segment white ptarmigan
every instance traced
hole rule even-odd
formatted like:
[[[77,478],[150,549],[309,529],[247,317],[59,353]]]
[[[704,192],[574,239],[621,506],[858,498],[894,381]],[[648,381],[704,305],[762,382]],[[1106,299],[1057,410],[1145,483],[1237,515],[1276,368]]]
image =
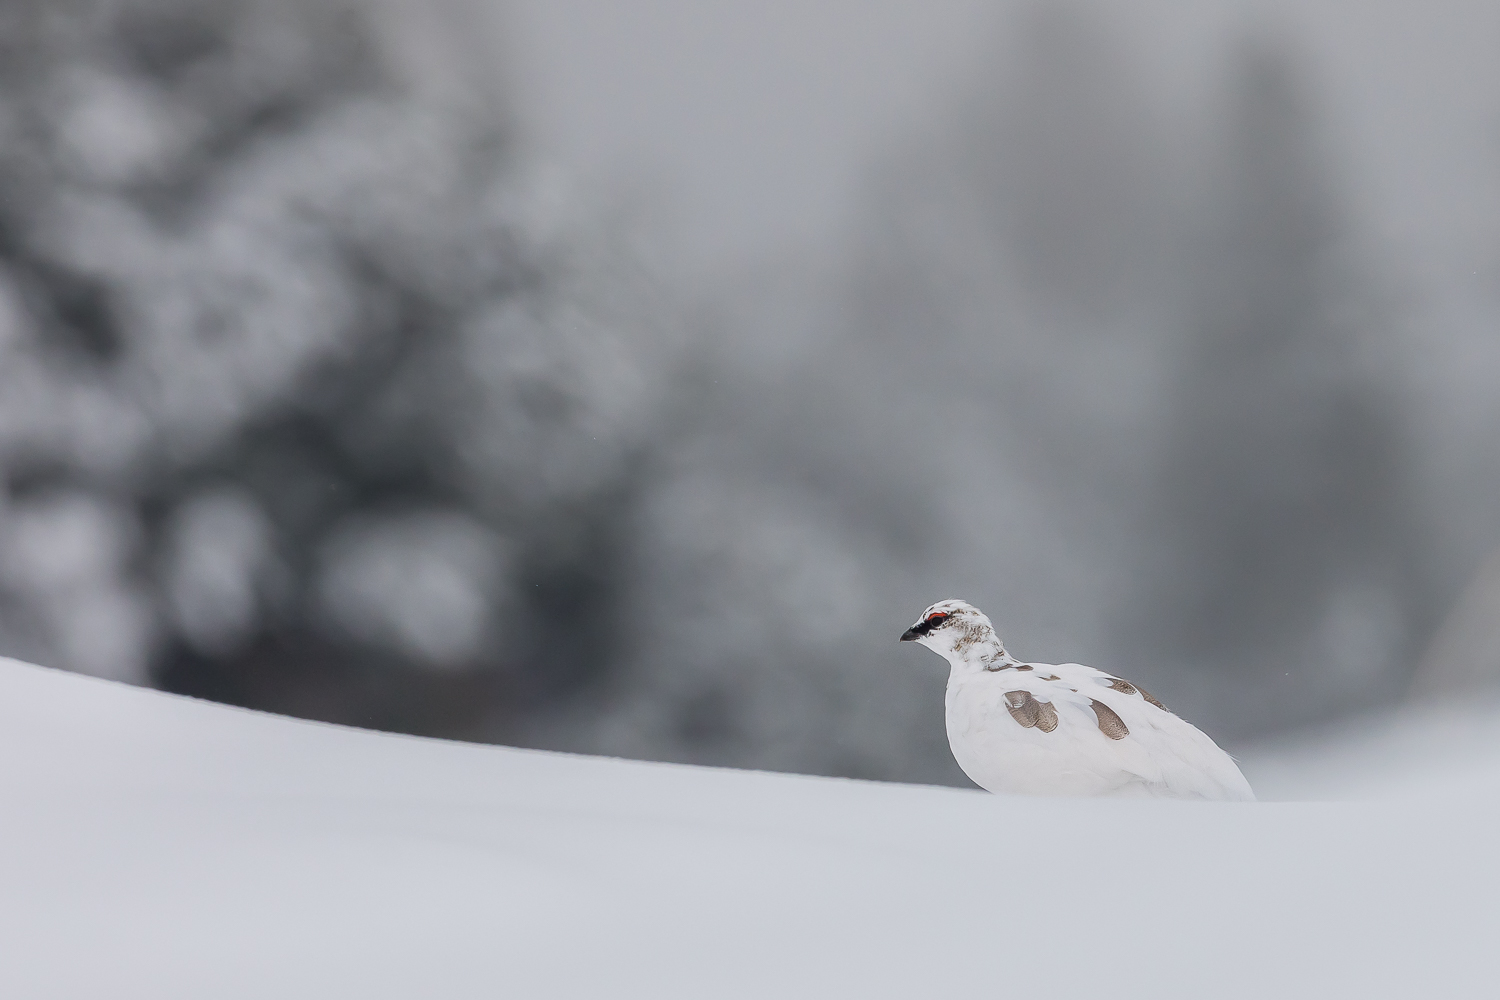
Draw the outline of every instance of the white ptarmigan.
[[[930,606],[900,640],[917,642],[946,657],[951,667],[945,699],[947,732],[952,753],[965,774],[990,792],[1048,795],[1166,797],[1253,801],[1254,793],[1232,758],[1196,727],[1181,719],[1136,685],[1081,664],[1035,664],[1018,661],[1005,650],[988,617],[964,600],[947,600]]]

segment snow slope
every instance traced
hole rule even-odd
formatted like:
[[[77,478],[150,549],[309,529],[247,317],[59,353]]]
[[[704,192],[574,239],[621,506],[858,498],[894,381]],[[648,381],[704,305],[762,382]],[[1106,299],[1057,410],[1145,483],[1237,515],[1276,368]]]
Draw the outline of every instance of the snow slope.
[[[1484,996],[1494,987],[1487,951],[1500,929],[1500,792],[1369,803],[1212,804],[1014,799],[966,791],[641,763],[440,742],[302,723],[0,660],[0,994],[8,998],[669,997],[1127,997]]]

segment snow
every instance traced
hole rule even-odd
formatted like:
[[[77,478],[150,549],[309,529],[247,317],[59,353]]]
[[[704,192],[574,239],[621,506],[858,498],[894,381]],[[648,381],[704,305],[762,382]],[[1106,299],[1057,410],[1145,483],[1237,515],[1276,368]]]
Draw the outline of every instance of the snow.
[[[1042,997],[1476,996],[1490,992],[1489,947],[1500,927],[1494,900],[1500,887],[1500,783],[1369,802],[1203,803],[1009,798],[980,792],[645,763],[425,740],[289,720],[0,660],[0,858],[0,993],[22,998],[305,997]]]

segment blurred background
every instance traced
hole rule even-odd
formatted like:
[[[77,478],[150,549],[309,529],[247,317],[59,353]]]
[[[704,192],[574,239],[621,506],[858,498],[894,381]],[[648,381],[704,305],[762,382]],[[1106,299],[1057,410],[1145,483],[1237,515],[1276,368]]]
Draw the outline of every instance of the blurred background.
[[[987,609],[1019,657],[1080,661],[1132,678],[1284,784],[1381,733],[1386,763],[1440,742],[1466,754],[1493,729],[1492,685],[1500,685],[1500,330],[1500,6],[1484,2],[1040,2],[789,0],[0,0],[0,654],[294,716],[421,734],[634,757],[967,785],[949,756],[941,716],[944,663],[895,639],[929,602],[960,595]]]

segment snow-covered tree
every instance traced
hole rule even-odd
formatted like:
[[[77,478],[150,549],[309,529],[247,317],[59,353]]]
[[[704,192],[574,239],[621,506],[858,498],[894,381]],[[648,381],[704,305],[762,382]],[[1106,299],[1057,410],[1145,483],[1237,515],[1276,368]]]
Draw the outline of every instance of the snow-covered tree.
[[[477,64],[440,49],[454,9],[320,0],[6,0],[0,7],[0,476],[1,637],[5,651],[48,663],[301,714],[443,733],[563,690],[610,666],[622,518],[663,365],[637,277],[552,183],[517,154],[507,107]]]
[[[1395,695],[1410,674],[1430,619],[1411,415],[1404,407],[1389,298],[1382,295],[1354,228],[1349,225],[1294,63],[1284,45],[1258,35],[1239,45],[1198,192],[1203,201],[1184,257],[1183,333],[1169,366],[1169,419],[1153,507],[1159,551],[1130,608],[1129,646],[1143,662],[1162,659],[1217,676],[1224,722],[1246,728],[1275,719],[1283,725]]]

